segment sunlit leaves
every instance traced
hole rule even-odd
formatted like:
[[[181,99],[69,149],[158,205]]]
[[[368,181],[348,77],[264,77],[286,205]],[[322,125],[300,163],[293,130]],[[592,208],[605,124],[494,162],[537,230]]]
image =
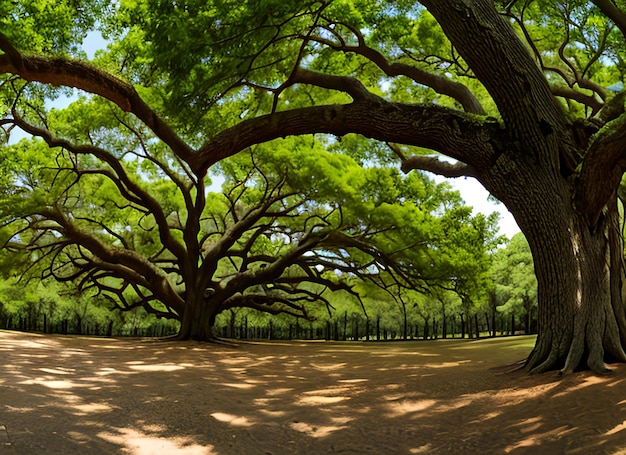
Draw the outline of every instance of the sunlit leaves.
[[[45,53],[81,55],[80,45],[87,32],[92,28],[99,17],[103,8],[110,3],[98,0],[90,1],[88,5],[74,0],[59,1],[55,0],[21,0],[19,1],[4,1],[0,7],[0,31],[6,34],[15,47],[29,53]]]
[[[522,234],[516,234],[506,247],[497,251],[493,258],[492,272],[495,285],[496,295],[500,311],[524,316],[537,306],[537,281],[534,271],[534,265],[532,255],[528,243]]]

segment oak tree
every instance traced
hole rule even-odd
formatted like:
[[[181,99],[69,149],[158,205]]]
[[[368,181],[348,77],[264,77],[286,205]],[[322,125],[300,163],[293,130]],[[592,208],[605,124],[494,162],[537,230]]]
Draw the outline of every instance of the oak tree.
[[[458,230],[473,231],[473,218],[456,193],[447,191],[447,184],[436,185],[421,173],[403,177],[396,168],[362,167],[350,157],[325,151],[323,145],[310,138],[294,138],[263,144],[220,163],[220,174],[225,180],[221,192],[209,191],[207,178],[196,178],[176,157],[123,120],[99,115],[107,110],[94,100],[76,102],[65,110],[48,114],[45,130],[18,119],[13,120],[48,141],[26,140],[5,148],[5,157],[12,157],[12,166],[5,166],[6,176],[15,185],[3,193],[1,215],[5,248],[22,255],[5,256],[6,261],[22,260],[28,274],[41,273],[42,278],[77,284],[81,290],[108,296],[117,308],[126,311],[142,308],[159,317],[178,319],[182,323],[178,338],[208,340],[215,338],[212,329],[216,316],[223,311],[244,307],[274,314],[288,314],[301,318],[314,318],[316,306],[333,307],[329,295],[340,290],[359,298],[354,286],[361,280],[393,293],[446,280],[458,271],[431,255],[434,245],[443,244],[441,225],[451,225],[458,212],[467,215],[456,223]],[[476,248],[474,242],[457,243],[448,253]],[[53,139],[50,130],[76,141],[92,142],[88,145],[76,146],[68,139]],[[444,203],[454,209],[437,215]],[[98,130],[107,125],[107,133]]]

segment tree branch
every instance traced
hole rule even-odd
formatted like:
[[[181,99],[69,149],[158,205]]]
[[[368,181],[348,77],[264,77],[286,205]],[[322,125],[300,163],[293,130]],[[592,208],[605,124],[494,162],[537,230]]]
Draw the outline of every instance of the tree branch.
[[[501,134],[499,125],[495,122],[482,121],[474,116],[458,111],[433,105],[407,105],[388,102],[372,95],[366,99],[343,105],[328,105],[294,109],[246,120],[216,135],[201,148],[191,164],[196,173],[201,174],[212,165],[253,145],[286,136],[307,134],[326,133],[341,136],[352,133],[383,141],[419,146],[438,151],[463,162],[489,161],[493,155],[492,139]]]
[[[7,73],[17,75],[26,80],[59,86],[73,87],[91,93],[98,95],[112,102],[125,112],[132,112],[153,131],[155,135],[168,145],[176,155],[187,163],[195,153],[173,130],[163,119],[143,101],[132,85],[87,63],[60,58],[47,58],[23,55],[13,47],[6,37],[0,33],[0,49],[6,53],[0,56],[0,74]]]
[[[437,93],[451,97],[460,103],[466,111],[480,115],[485,115],[485,111],[478,100],[465,85],[410,65],[396,62],[391,63],[378,51],[366,45],[364,37],[358,29],[347,24],[341,24],[350,30],[357,38],[359,44],[355,46],[348,46],[340,37],[340,43],[336,43],[330,40],[319,37],[302,37],[328,46],[334,49],[358,54],[368,59],[384,72],[388,77],[405,76],[419,84],[425,85],[431,88]],[[332,29],[325,29],[335,33]]]
[[[581,169],[577,182],[575,199],[576,205],[587,213],[587,220],[591,228],[596,226],[606,203],[619,186],[626,168],[626,114],[622,114],[619,118],[609,123],[598,133],[590,144]]]
[[[179,243],[172,235],[167,221],[167,217],[163,212],[162,208],[156,199],[129,178],[121,162],[113,155],[106,150],[92,146],[84,146],[75,145],[66,140],[55,137],[47,130],[36,127],[21,119],[18,114],[13,113],[15,123],[22,129],[32,135],[40,137],[52,148],[60,147],[76,154],[92,155],[110,166],[115,174],[104,170],[94,171],[109,178],[117,186],[122,195],[130,201],[147,208],[152,214],[159,228],[160,237],[162,242],[179,260],[183,260],[187,253],[184,246]]]
[[[461,162],[451,163],[439,160],[436,156],[418,155],[414,155],[406,157],[399,146],[388,142],[388,145],[392,150],[401,160],[401,168],[404,174],[416,169],[426,171],[449,178],[466,177],[477,177],[477,173],[473,167]]]

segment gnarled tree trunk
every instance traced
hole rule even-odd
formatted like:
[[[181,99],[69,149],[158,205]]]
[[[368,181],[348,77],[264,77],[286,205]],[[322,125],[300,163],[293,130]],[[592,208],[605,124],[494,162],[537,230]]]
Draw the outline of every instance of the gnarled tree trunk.
[[[573,198],[571,187],[565,179],[558,178],[543,185],[535,178],[535,188],[524,192],[526,198],[516,200],[518,221],[529,242],[534,257],[538,286],[538,314],[539,334],[536,345],[529,357],[526,366],[531,373],[538,373],[559,367],[563,373],[569,373],[580,367],[588,367],[599,373],[608,371],[604,362],[608,360],[626,361],[624,350],[626,335],[626,321],[621,293],[622,279],[622,244],[620,235],[616,200],[615,196],[595,226],[590,226],[586,215],[578,212],[572,202]]]
[[[192,292],[188,294],[185,303],[185,309],[182,317],[180,330],[175,339],[184,340],[211,341],[216,339],[212,329],[214,320],[216,315],[217,305],[210,301],[207,301],[202,295],[198,295]]]

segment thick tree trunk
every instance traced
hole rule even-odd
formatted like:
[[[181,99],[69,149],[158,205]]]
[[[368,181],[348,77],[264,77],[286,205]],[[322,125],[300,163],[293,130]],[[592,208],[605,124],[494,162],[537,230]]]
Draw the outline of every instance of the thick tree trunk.
[[[534,256],[538,285],[538,315],[539,333],[536,345],[528,359],[526,367],[532,373],[539,373],[551,369],[560,368],[562,373],[569,373],[584,365],[599,373],[609,371],[605,364],[606,360],[626,361],[626,356],[623,349],[626,331],[626,323],[621,295],[621,245],[618,234],[616,206],[609,210],[595,229],[589,229],[584,216],[579,215],[572,207],[569,199],[560,198],[560,207],[552,205],[544,214],[538,211],[541,207],[534,207],[536,217],[532,228],[525,231]],[[559,204],[559,198],[550,198],[553,203]]]
[[[211,302],[207,302],[204,298],[196,298],[192,295],[188,295],[185,304],[185,311],[184,311],[179,332],[175,338],[182,340],[211,341],[216,339],[212,329],[213,323],[215,317],[216,305],[212,305]]]

